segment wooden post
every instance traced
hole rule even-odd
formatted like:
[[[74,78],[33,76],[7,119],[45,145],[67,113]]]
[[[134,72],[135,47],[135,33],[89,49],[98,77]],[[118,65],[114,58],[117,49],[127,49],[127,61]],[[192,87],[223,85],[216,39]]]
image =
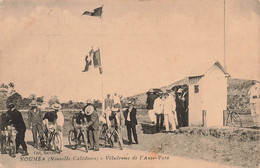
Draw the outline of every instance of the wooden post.
[[[202,124],[205,128],[207,125],[206,112],[206,110],[202,110],[202,116],[203,124]]]
[[[223,110],[223,126],[226,126],[227,121],[228,111],[227,110]]]

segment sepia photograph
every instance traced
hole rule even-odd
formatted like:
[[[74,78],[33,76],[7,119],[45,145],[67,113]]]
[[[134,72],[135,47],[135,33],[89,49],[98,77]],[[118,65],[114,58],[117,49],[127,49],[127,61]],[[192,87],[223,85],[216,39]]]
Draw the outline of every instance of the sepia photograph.
[[[0,0],[0,164],[0,168],[82,168],[86,167],[109,168],[231,168],[260,168],[260,16],[260,0]]]

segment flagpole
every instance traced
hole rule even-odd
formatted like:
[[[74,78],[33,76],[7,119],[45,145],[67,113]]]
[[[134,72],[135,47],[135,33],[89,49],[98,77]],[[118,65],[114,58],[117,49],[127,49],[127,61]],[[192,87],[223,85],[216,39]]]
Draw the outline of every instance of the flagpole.
[[[225,59],[226,55],[226,52],[225,54],[226,50],[225,52],[226,48],[226,15],[225,17],[226,13],[226,7],[225,9],[226,1],[227,0],[224,0],[224,19],[223,17],[224,21],[224,49],[223,47],[224,51],[223,50],[224,54],[223,52],[224,56],[224,66],[225,70],[227,70],[226,61],[226,57]]]
[[[104,72],[102,67],[103,65],[103,61],[104,57],[100,60],[101,66],[101,70],[99,71],[102,71],[101,76],[101,85],[102,89],[101,87],[102,91],[102,114],[105,110],[105,106],[104,97],[104,75],[103,77],[104,73],[103,75]],[[100,16],[101,22],[102,34],[103,32],[103,19],[102,14],[103,16],[103,10],[104,4],[102,4],[102,12]],[[102,44],[101,44],[103,48],[103,36],[102,38]]]

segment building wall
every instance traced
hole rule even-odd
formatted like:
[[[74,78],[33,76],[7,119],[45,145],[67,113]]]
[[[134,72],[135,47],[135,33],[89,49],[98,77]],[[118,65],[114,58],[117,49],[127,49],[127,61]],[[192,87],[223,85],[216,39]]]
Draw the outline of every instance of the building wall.
[[[217,67],[219,66],[214,65],[198,82],[197,84],[193,84],[189,86],[189,94],[190,98],[189,107],[189,125],[192,126],[202,126],[206,124],[205,126],[223,126],[223,112],[226,108],[227,102],[227,78],[226,78],[224,73]],[[203,123],[203,115],[202,111],[205,110],[206,112],[206,117],[205,119],[206,123]],[[198,85],[197,87],[198,89],[196,94],[194,86]]]
[[[206,110],[206,118],[207,126],[223,126],[223,112],[226,108],[227,104],[227,78],[226,78],[224,73],[215,65],[206,73],[202,81],[200,81],[201,83],[201,91],[202,89],[201,96],[202,101],[201,106],[201,110]]]
[[[201,96],[200,85],[196,84],[191,84],[193,85],[189,85],[189,126],[201,126],[203,124],[202,121],[202,116],[200,104],[201,104]],[[199,91],[196,94],[195,92],[195,88],[196,86]]]

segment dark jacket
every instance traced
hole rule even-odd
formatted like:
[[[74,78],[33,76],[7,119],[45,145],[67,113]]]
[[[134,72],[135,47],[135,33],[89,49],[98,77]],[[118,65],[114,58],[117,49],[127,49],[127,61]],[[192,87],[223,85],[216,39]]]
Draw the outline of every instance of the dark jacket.
[[[21,130],[25,128],[26,130],[26,128],[21,112],[20,112],[16,109],[12,109],[14,110],[8,110],[7,113],[10,118],[11,118],[11,122],[15,128],[17,130]]]
[[[153,109],[155,99],[158,97],[156,94],[147,94],[147,102],[146,100],[147,105],[147,109],[149,110]]]
[[[33,109],[30,109],[28,112],[28,118],[29,128],[32,124],[32,126],[38,125],[36,124],[41,125],[42,125],[42,118],[43,118],[41,110],[38,108],[36,108],[36,112],[33,111]]]
[[[7,115],[8,114],[4,112],[4,113],[1,114],[0,119],[0,131],[3,131],[5,128],[6,127],[9,125],[11,125],[11,118]]]
[[[51,111],[46,113],[45,114],[42,120],[43,120],[47,119],[49,123],[50,122],[55,122],[57,118],[57,115],[55,111]]]
[[[136,113],[136,109],[134,108],[133,107],[130,113],[130,119],[131,121],[130,120],[131,125],[137,125]],[[126,126],[128,122],[129,123],[128,121],[127,123],[127,118],[129,111],[129,109],[128,109],[124,112],[125,124]]]
[[[86,115],[87,121],[87,126],[89,126],[89,129],[93,129],[94,131],[98,131],[99,129],[99,117],[96,111],[95,111],[90,115]]]

